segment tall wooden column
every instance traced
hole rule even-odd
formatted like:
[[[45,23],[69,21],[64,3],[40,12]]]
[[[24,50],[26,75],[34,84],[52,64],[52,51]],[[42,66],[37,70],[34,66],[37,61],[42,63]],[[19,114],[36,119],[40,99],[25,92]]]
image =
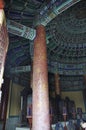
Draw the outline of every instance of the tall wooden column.
[[[47,62],[46,45],[46,40],[45,27],[43,25],[39,25],[36,30],[37,30],[37,34],[35,39],[34,42],[34,50],[33,67],[33,109],[32,130],[50,130],[50,126],[49,113],[49,101],[48,97],[49,99],[48,92],[48,75]]]
[[[4,0],[0,0],[0,9],[3,9],[4,7]]]
[[[8,35],[6,25],[6,20],[4,10],[1,8],[4,7],[4,2],[1,0],[0,1],[0,90],[2,85],[3,80],[3,76],[4,70],[5,60],[8,48],[9,40],[8,39]],[[0,96],[1,98],[1,94]]]
[[[33,61],[31,61],[31,66],[30,79],[30,88],[33,89],[33,85],[32,87],[33,83]]]
[[[8,77],[4,77],[4,82],[2,86],[2,99],[1,103],[0,116],[0,120],[4,121],[3,122],[3,130],[5,130],[6,124],[7,108],[8,104],[9,91],[10,79]]]
[[[84,83],[86,86],[86,75],[84,75]]]
[[[59,79],[59,75],[57,74],[55,74],[55,85],[56,95],[60,95],[60,88]]]
[[[59,78],[59,74],[55,74],[55,86],[56,98],[56,112],[54,112],[58,115],[60,112],[59,107],[59,103],[61,99],[61,94],[60,87]],[[59,117],[58,116],[58,118],[59,118]]]
[[[85,107],[85,111],[86,109],[86,88],[81,92],[83,92],[83,96]],[[86,75],[83,76],[84,82],[85,87],[86,85]]]

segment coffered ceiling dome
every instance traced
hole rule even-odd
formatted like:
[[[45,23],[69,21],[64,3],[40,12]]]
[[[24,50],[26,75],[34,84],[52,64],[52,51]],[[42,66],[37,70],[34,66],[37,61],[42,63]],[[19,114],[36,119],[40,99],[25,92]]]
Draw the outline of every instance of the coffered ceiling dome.
[[[47,34],[49,38],[48,41],[48,46],[47,44],[48,50],[48,55],[49,61],[51,61],[61,63],[66,63],[70,64],[70,63],[74,64],[79,63],[85,63],[86,61],[86,3],[85,1],[81,1],[83,2],[80,2],[74,6],[70,8],[61,14],[56,17],[53,21],[48,24],[46,28]]]
[[[48,62],[48,66],[49,72],[57,73],[67,75],[81,75],[86,74],[86,1],[84,0],[79,2],[62,13],[57,16],[57,17],[47,24],[46,29],[47,48]],[[31,58],[33,51],[33,44],[27,39],[12,35],[11,33],[9,36],[10,40],[10,44],[8,52],[7,61],[6,63],[9,65],[6,65],[8,71],[9,69],[13,67],[25,65],[26,64],[28,59],[32,59]],[[26,3],[29,5],[24,4],[18,0],[17,0],[12,4],[11,8],[9,8],[10,6],[5,9],[6,15],[8,20],[9,19],[14,20],[19,23],[23,24],[26,26],[32,27],[34,22],[33,22],[36,17],[34,16],[38,13],[37,12],[43,3],[38,1],[38,2],[33,1],[33,5],[31,0],[28,2]],[[21,6],[18,4],[21,3]],[[19,6],[20,7],[22,8],[20,10]]]

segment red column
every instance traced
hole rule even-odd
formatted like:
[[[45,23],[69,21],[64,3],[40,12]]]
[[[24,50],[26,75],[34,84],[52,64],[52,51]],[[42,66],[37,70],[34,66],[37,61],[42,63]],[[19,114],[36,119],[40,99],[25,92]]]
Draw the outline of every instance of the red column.
[[[32,87],[33,83],[32,85],[33,81],[33,61],[31,61],[31,66],[30,79],[30,85],[31,89],[33,89],[33,85]]]
[[[59,79],[59,75],[57,74],[55,74],[55,85],[56,95],[60,95],[60,88]]]
[[[3,9],[4,7],[4,0],[0,0],[0,9]]]
[[[3,3],[3,1],[0,1],[0,102],[1,100],[1,88],[3,80],[3,76],[5,63],[5,60],[7,52],[9,42],[8,39],[8,35],[6,25],[6,23],[4,11],[5,10],[1,9],[1,3]]]
[[[4,82],[2,86],[2,98],[0,112],[0,120],[4,121],[3,122],[3,130],[5,130],[6,124],[7,108],[8,103],[9,93],[10,79],[8,77],[4,77]]]
[[[49,111],[49,105],[48,88],[48,75],[47,62],[46,45],[46,40],[45,27],[41,25],[40,24],[37,28],[37,33],[36,37],[34,41],[34,51],[33,68],[33,109],[32,130],[50,130],[50,126]]]
[[[60,84],[59,80],[60,82],[59,74],[55,74],[55,87],[56,97],[55,108],[56,106],[55,112],[58,116],[60,112],[59,106],[59,103],[61,99],[61,93],[60,88]]]

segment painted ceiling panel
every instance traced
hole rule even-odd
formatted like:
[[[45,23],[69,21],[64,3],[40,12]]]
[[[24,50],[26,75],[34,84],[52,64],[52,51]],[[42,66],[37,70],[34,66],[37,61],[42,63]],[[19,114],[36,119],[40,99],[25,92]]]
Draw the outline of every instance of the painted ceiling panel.
[[[70,8],[61,14],[52,21],[47,25],[48,34],[52,35],[52,38],[48,39],[49,40],[49,44],[47,45],[49,49],[48,50],[48,59],[51,61],[49,62],[53,61],[54,67],[55,65],[54,63],[57,62],[56,68],[57,67],[58,69],[58,64],[60,63],[64,65],[67,64],[75,64],[75,65],[80,63],[84,64],[82,63],[86,64],[86,17],[84,16],[82,18],[81,13],[82,12],[84,13],[83,15],[85,15],[86,13],[86,2],[84,1],[82,2],[80,2],[74,6]],[[82,73],[86,71],[81,70],[83,71]],[[80,11],[81,8],[81,12]],[[78,14],[78,18],[77,16]]]
[[[47,41],[48,63],[48,68],[49,72],[55,73],[59,73],[61,78],[60,79],[62,91],[67,89],[72,90],[72,89],[76,90],[79,88],[84,90],[84,80],[82,75],[86,75],[86,1],[84,0],[79,2],[59,15],[50,22],[48,23],[46,27]],[[40,11],[40,14],[44,13],[42,9],[48,6],[51,2],[55,2],[52,0],[47,5],[47,1],[43,0],[14,0],[6,4],[5,10],[7,19],[12,20],[13,20],[28,27],[35,28],[34,25],[34,21],[36,21],[36,17]],[[26,65],[31,65],[31,61],[33,57],[33,41],[31,41],[22,37],[14,36],[16,35],[9,34],[10,43],[6,62],[6,70],[7,74],[16,77],[16,73],[15,75],[10,74],[10,69],[14,68],[15,67]],[[17,77],[18,81],[22,81],[22,85],[24,83],[24,85],[28,86],[28,81],[26,81],[22,80],[21,76],[20,77],[21,74],[18,74]],[[69,79],[68,85],[66,82],[68,78],[68,74],[70,77],[70,81]],[[28,76],[29,74],[22,73],[22,76]],[[76,76],[73,78],[77,79],[75,81],[72,77],[72,76]],[[71,86],[70,85],[73,80],[72,86]],[[63,78],[62,75],[66,75]],[[78,79],[77,78],[77,74],[78,76],[79,74]],[[72,88],[67,87],[69,86]],[[55,1],[58,2],[58,0]],[[76,86],[78,85],[78,88]]]

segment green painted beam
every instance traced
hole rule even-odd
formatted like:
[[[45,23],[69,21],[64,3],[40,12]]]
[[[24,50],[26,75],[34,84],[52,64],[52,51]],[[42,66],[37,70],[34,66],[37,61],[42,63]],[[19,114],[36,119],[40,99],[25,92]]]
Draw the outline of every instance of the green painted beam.
[[[27,66],[21,66],[13,68],[11,68],[10,72],[13,73],[19,73],[26,72],[30,72],[31,70],[31,66],[29,65]]]
[[[11,20],[7,20],[7,26],[8,32],[18,36],[23,37],[27,39],[32,40],[35,38],[36,34],[36,30],[32,28],[24,26],[24,25],[18,23]]]
[[[82,0],[60,0],[58,3],[58,0],[51,0],[50,4],[49,2],[47,6],[46,4],[42,9],[39,10],[41,10],[37,17],[37,21],[33,24],[36,25],[41,24],[45,26],[58,15],[69,8],[70,7],[77,3],[78,2]]]

